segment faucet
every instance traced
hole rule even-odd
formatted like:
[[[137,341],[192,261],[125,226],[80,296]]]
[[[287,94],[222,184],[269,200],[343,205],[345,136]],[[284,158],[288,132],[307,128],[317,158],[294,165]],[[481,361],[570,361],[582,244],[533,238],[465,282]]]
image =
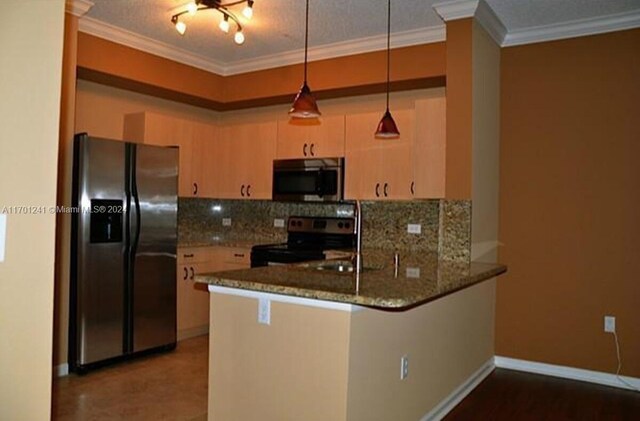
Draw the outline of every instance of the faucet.
[[[354,222],[356,233],[356,249],[355,253],[353,257],[353,264],[356,274],[360,274],[362,270],[362,213],[360,200],[356,200],[354,206],[354,216],[355,220]]]

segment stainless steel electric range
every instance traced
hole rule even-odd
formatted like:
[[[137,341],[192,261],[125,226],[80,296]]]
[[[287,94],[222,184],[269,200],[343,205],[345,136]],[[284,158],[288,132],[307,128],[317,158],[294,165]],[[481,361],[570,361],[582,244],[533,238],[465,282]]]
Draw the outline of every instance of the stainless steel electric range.
[[[252,248],[251,255],[251,267],[257,267],[278,264],[284,264],[325,259],[325,251],[330,250],[352,250],[355,246],[356,240],[354,218],[341,218],[292,216],[288,218],[287,229],[288,235],[286,243],[257,245]]]

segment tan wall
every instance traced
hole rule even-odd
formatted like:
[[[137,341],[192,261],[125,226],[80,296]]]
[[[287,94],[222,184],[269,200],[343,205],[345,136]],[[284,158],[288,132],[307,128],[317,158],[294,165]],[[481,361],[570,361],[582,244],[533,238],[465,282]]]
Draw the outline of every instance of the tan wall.
[[[497,294],[496,354],[504,356],[608,372],[616,371],[616,356],[613,336],[603,332],[603,315],[616,315],[623,362],[622,374],[640,377],[640,262],[638,255],[640,192],[640,132],[638,100],[640,96],[640,29],[608,34],[502,49],[501,88],[500,261],[510,267],[498,283]]]
[[[348,420],[387,421],[416,421],[424,416],[493,357],[493,340],[495,292],[495,281],[490,280],[405,312],[386,312],[374,310],[366,310],[353,314],[351,324],[349,374]],[[404,380],[400,380],[400,360],[403,355],[409,355],[409,376]]]
[[[70,13],[65,13],[65,20],[60,117],[58,163],[57,205],[71,207],[73,154],[73,141],[75,117],[76,79],[76,57],[78,18]],[[71,215],[67,213],[58,213],[56,224],[56,254],[54,322],[54,343],[53,358],[54,366],[67,363],[69,304],[68,306],[70,270],[70,253]]]
[[[0,2],[0,12],[4,21],[0,31],[1,68],[0,95],[0,193],[0,206],[56,206],[56,176],[64,18],[64,0],[41,1],[22,0]],[[0,263],[0,339],[0,420],[49,420],[51,400],[51,363],[53,308],[55,230],[55,215],[48,213],[8,215],[6,251],[5,261]]]
[[[217,421],[255,419],[278,421],[288,419],[320,420],[415,421],[424,416],[493,357],[495,285],[494,280],[484,282],[433,302],[404,312],[389,312],[367,309],[354,313],[271,302],[271,326],[261,325],[257,322],[257,299],[211,294],[211,316],[209,391],[209,419]],[[409,355],[409,377],[400,381],[400,360],[403,355]]]
[[[271,302],[271,325],[262,325],[257,322],[258,307],[256,299],[223,295],[212,293],[210,303],[211,313],[210,324],[209,399],[208,414],[209,420],[222,421],[251,420],[277,421],[286,420],[324,421],[329,420],[345,420],[347,400],[347,387],[350,317],[349,313],[282,303]]]
[[[472,233],[471,259],[476,261],[497,262],[499,207],[499,151],[500,129],[500,48],[477,22],[473,23],[473,41],[472,106],[473,110],[472,125]]]

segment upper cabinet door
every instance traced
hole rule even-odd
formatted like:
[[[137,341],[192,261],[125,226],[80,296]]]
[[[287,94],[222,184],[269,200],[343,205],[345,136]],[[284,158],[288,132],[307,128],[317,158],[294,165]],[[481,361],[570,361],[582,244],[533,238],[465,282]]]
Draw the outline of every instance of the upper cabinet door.
[[[345,157],[345,117],[340,115],[323,117],[316,119],[297,119],[279,120],[277,128],[277,139],[276,158],[283,159]]]
[[[217,197],[218,190],[219,186],[217,172],[217,158],[219,146],[217,128],[213,125],[201,123],[193,123],[192,152],[191,167],[191,177],[196,197],[202,197],[213,198]]]
[[[415,105],[416,113],[416,132],[413,157],[414,161],[414,198],[443,198],[445,194],[445,186],[446,130],[446,97],[436,97],[416,101]]]
[[[414,110],[398,110],[392,112],[401,135],[396,139],[375,139],[375,131],[382,114],[378,112],[346,116],[345,198],[372,200],[411,199],[411,184],[413,177],[412,151],[414,136],[415,114]]]
[[[247,124],[239,124],[220,128],[220,144],[219,155],[217,159],[219,171],[219,193],[218,197],[232,199],[270,199],[272,195],[272,174],[273,160],[275,156],[277,125],[274,121],[269,123]]]

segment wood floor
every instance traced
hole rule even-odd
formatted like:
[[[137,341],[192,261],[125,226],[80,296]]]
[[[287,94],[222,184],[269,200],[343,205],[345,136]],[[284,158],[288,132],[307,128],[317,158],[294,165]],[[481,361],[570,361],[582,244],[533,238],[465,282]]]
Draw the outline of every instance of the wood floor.
[[[53,420],[167,420],[206,421],[207,391],[208,337],[203,336],[180,342],[175,352],[152,356],[95,371],[83,376],[72,375],[54,380],[53,401]],[[511,421],[574,420],[578,421],[601,420],[640,420],[640,393],[586,383],[501,369],[497,369],[445,418],[446,421],[471,420],[507,420]]]
[[[93,371],[83,376],[71,375],[54,380],[52,418],[57,421],[78,420],[165,420],[206,421],[207,404],[208,360],[208,335],[179,342],[175,351],[143,358]]]
[[[568,420],[584,421],[595,420],[640,420],[640,393],[606,386],[502,369],[496,369],[444,419],[448,421],[469,420],[515,420],[519,421]]]

